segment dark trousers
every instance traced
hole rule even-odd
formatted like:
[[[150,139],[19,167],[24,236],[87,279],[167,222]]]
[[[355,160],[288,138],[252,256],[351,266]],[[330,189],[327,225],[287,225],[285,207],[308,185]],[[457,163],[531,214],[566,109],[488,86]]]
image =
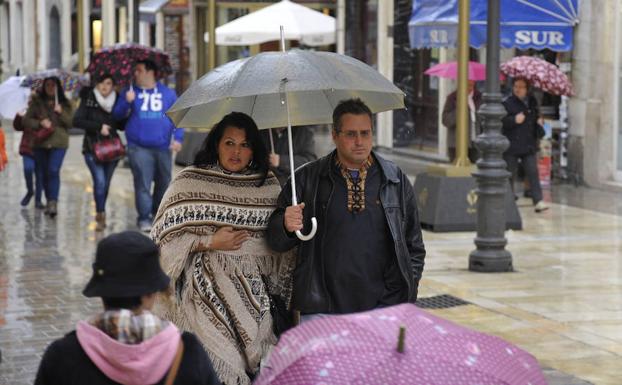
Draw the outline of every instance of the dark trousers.
[[[66,151],[66,148],[54,148],[48,149],[36,148],[34,151],[36,163],[39,165],[38,177],[42,180],[47,202],[54,201],[58,201],[60,186],[60,172]]]
[[[34,194],[36,204],[41,202],[43,186],[41,178],[39,176],[40,173],[37,169],[38,167],[34,157],[27,155],[22,155],[23,163],[23,171],[27,189],[27,193],[31,195]]]
[[[111,181],[114,171],[118,164],[118,160],[100,163],[96,161],[93,155],[89,153],[84,154],[85,161],[91,173],[93,181],[93,190],[97,213],[105,212],[105,207]]]
[[[531,192],[531,196],[534,204],[542,200],[542,191],[539,179],[539,176],[537,164],[537,154],[533,153],[521,155],[517,155],[505,153],[503,157],[507,164],[508,171],[512,173],[510,183],[513,190],[514,188],[514,182],[517,178],[518,163],[521,162],[524,170],[525,176],[529,182]]]

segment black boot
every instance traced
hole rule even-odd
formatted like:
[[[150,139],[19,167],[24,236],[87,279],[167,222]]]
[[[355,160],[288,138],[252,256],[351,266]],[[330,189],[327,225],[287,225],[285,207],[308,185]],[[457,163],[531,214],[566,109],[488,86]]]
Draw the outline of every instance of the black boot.
[[[30,191],[31,192],[27,192],[23,199],[22,198],[21,203],[20,201],[21,206],[27,206],[29,203],[33,195],[34,194]]]
[[[53,218],[57,215],[57,201],[49,201],[47,205],[46,212],[46,214]]]

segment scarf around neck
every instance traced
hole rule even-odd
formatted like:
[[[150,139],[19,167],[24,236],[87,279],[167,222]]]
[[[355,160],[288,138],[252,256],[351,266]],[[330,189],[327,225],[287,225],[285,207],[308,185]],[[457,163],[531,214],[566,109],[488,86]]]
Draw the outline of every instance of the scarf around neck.
[[[88,321],[88,323],[100,330],[111,338],[123,344],[138,344],[151,338],[168,326],[169,322],[162,320],[155,315],[145,310],[140,314],[135,314],[131,311],[127,309],[116,309],[106,311],[95,316]]]
[[[357,213],[363,211],[365,208],[365,182],[368,169],[373,163],[373,156],[370,154],[367,159],[358,170],[354,169],[349,169],[339,161],[338,156],[335,156],[335,163],[346,182],[347,190],[347,210],[352,213]]]
[[[97,102],[101,108],[105,111],[109,113],[111,112],[113,107],[116,100],[116,93],[114,90],[106,97],[105,97],[101,94],[97,88],[93,88],[93,93]]]

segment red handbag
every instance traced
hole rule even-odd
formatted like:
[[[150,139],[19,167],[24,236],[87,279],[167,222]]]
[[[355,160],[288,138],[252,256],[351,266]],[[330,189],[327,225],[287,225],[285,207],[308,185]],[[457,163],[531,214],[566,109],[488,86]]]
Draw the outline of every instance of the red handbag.
[[[46,140],[47,139],[54,133],[55,129],[53,125],[47,128],[46,128],[42,126],[38,129],[36,130],[32,130],[33,139],[35,143],[39,144]]]
[[[98,162],[108,162],[120,159],[126,154],[125,147],[122,142],[120,138],[116,135],[112,135],[106,136],[108,137],[98,136],[97,141],[93,145],[93,154],[95,158]]]

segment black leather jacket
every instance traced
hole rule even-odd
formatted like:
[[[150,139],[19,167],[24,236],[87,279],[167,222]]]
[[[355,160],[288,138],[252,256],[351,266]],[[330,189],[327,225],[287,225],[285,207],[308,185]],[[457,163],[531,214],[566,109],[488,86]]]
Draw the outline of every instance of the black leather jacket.
[[[311,219],[314,215],[318,221],[318,230],[316,236],[310,241],[302,242],[293,234],[287,232],[284,226],[284,216],[285,208],[291,205],[291,185],[288,181],[278,198],[277,208],[270,218],[268,226],[268,244],[276,251],[286,251],[298,246],[298,257],[293,279],[293,290],[292,307],[304,313],[334,312],[324,281],[322,259],[316,257],[316,247],[320,248],[325,230],[330,232],[330,225],[324,222],[325,212],[332,195],[332,173],[330,173],[330,163],[334,153],[303,166],[296,171],[296,186],[298,203],[305,202],[303,234],[307,234],[311,227]],[[379,196],[394,243],[399,267],[403,277],[408,286],[408,300],[415,303],[419,282],[423,272],[425,252],[413,188],[406,176],[395,164],[372,153],[379,165],[383,176]]]

